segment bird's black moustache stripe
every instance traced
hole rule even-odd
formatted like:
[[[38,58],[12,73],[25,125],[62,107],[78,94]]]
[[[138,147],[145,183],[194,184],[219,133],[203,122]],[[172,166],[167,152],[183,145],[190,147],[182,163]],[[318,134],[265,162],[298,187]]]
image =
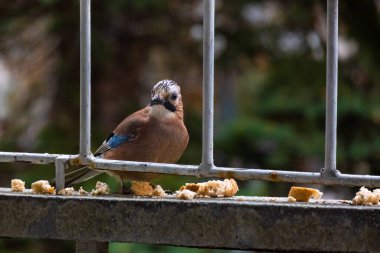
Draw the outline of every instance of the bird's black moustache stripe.
[[[155,105],[162,105],[165,103],[163,101],[157,98],[158,99],[155,99],[151,100],[150,105],[150,106]]]
[[[163,104],[165,108],[172,112],[175,112],[176,110],[175,106],[173,106],[170,102],[166,101],[163,103]]]
[[[176,110],[175,106],[173,105],[168,101],[163,101],[159,99],[155,99],[150,102],[150,106],[158,105],[162,105],[168,110],[172,112],[175,112]]]

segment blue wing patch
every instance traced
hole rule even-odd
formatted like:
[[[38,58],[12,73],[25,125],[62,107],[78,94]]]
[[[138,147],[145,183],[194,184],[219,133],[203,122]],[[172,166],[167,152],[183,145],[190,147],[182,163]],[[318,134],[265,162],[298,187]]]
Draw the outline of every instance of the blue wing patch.
[[[120,145],[128,141],[131,137],[132,136],[128,136],[118,135],[114,134],[107,142],[107,143],[110,147],[111,148],[115,148]]]
[[[131,135],[120,135],[112,133],[111,134],[103,143],[94,154],[94,156],[98,156],[109,150],[113,149],[121,145],[126,142],[130,141],[133,139],[134,135],[130,134]]]

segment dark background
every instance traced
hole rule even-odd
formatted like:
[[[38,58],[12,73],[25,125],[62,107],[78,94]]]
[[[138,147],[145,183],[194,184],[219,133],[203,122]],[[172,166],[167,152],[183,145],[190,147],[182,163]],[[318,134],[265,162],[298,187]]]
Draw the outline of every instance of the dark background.
[[[286,0],[249,1],[245,0],[216,0],[215,65],[215,114],[215,164],[221,166],[307,171],[319,171],[323,166],[324,152],[325,103],[326,1]],[[201,159],[202,51],[202,1],[154,0],[92,0],[92,137],[93,151],[125,116],[147,105],[152,86],[161,79],[173,79],[181,85],[185,108],[185,122],[190,134],[190,143],[179,163],[186,164],[199,164]],[[70,154],[78,154],[79,130],[79,1],[67,0],[0,0],[0,150]],[[340,2],[338,136],[337,165],[341,172],[359,174],[379,174],[380,162],[380,0],[345,0]],[[21,178],[27,182],[27,188],[35,180],[52,178],[54,174],[53,166],[24,165],[0,163],[0,187],[9,187],[11,178]],[[0,252],[50,252],[53,247],[58,252],[73,252],[73,242],[1,239]],[[241,195],[287,196],[290,184],[250,181],[239,183]],[[115,244],[110,245],[110,252],[215,252],[218,250],[202,250],[132,244]],[[315,186],[323,191],[326,198],[352,198],[356,188]],[[164,176],[154,182],[174,191],[186,182],[194,182],[200,179],[172,176]],[[116,191],[118,187],[115,180],[106,175],[84,184],[89,191],[97,180],[105,181]]]

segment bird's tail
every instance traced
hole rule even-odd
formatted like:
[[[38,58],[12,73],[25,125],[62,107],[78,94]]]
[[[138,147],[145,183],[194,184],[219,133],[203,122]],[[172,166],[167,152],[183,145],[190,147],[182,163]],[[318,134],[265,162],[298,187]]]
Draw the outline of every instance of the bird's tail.
[[[78,168],[71,171],[65,174],[65,187],[75,185],[90,179],[102,173],[101,171],[97,171],[92,169],[87,166],[79,168]],[[54,179],[50,180],[51,185],[55,185],[56,179],[55,177]]]

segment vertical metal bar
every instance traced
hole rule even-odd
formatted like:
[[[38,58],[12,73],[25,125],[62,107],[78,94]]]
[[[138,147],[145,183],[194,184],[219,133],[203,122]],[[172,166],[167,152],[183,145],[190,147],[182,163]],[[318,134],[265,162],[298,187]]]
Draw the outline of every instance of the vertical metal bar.
[[[203,131],[202,138],[202,162],[199,168],[199,172],[200,174],[208,172],[214,166],[213,155],[213,124],[214,116],[213,118],[214,104],[214,26],[215,0],[204,0],[203,34],[203,114],[202,127]]]
[[[325,144],[325,167],[322,171],[322,176],[337,176],[339,173],[336,168],[337,125],[337,93],[338,49],[338,0],[327,0],[327,51],[326,74],[326,121]]]
[[[91,97],[90,99],[91,91],[91,17],[90,12],[91,0],[80,0],[80,155],[87,156],[91,154],[91,148],[90,150],[91,140]]]
[[[59,191],[65,187],[65,170],[67,167],[68,156],[63,155],[56,158],[55,163],[55,182],[56,192],[58,193]]]

